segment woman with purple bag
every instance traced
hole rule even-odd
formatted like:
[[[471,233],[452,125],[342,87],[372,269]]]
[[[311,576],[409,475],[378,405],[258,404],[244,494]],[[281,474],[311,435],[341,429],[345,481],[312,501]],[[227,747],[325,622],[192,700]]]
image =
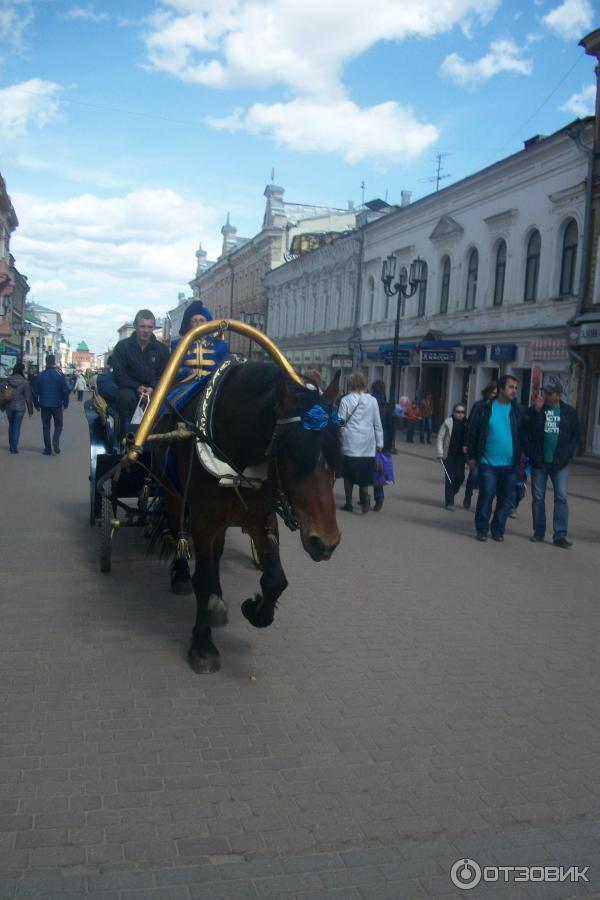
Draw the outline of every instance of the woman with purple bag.
[[[374,511],[380,511],[384,501],[384,485],[394,483],[394,473],[392,456],[390,451],[393,443],[395,424],[393,406],[387,402],[384,381],[378,380],[371,385],[370,393],[377,401],[384,435],[383,448],[377,451],[374,462],[373,480],[374,496]]]

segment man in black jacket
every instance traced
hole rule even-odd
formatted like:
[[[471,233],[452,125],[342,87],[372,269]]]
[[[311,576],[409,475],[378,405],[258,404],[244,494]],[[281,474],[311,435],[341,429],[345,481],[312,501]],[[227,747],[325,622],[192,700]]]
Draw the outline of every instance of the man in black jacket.
[[[568,506],[567,502],[568,480],[568,464],[576,452],[580,437],[580,427],[576,410],[561,400],[563,386],[558,378],[549,378],[544,385],[543,394],[534,399],[534,405],[530,408],[528,421],[529,451],[531,467],[533,534],[530,540],[534,542],[543,542],[546,526],[545,496],[548,476],[552,482],[554,490],[553,544],[566,550],[573,545],[568,539]]]
[[[142,395],[150,397],[164,370],[170,355],[168,348],[157,340],[154,334],[155,322],[154,314],[149,310],[143,309],[137,312],[134,321],[135,332],[129,337],[119,341],[112,353],[113,378],[119,388],[118,409],[121,435],[128,431],[133,414]]]
[[[489,528],[493,540],[502,542],[507,518],[510,511],[517,474],[517,466],[522,450],[524,421],[522,412],[516,401],[517,379],[509,374],[499,378],[497,397],[475,405],[472,410],[467,427],[467,462],[471,470],[477,466],[479,471],[479,492],[475,516],[476,538],[486,542]],[[493,501],[496,496],[497,500],[490,526]]]

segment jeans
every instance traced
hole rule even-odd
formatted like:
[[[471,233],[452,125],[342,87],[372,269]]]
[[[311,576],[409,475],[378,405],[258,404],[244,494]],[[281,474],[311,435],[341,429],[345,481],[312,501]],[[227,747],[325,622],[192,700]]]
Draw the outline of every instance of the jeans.
[[[427,417],[425,418],[421,418],[420,423],[420,439],[421,443],[424,443],[424,438],[427,437],[427,443],[431,443],[432,427],[432,417]]]
[[[501,466],[497,467],[480,462],[478,467],[479,473],[479,492],[475,515],[475,526],[477,532],[487,534],[489,526],[493,536],[503,536],[507,518],[512,506],[512,499],[517,477],[517,471],[515,466]],[[498,497],[490,527],[489,523],[494,497]]]
[[[567,501],[568,481],[568,466],[567,465],[556,471],[549,471],[542,467],[532,467],[531,471],[533,528],[535,535],[545,536],[546,524],[545,496],[548,476],[552,482],[554,490],[553,535],[554,540],[566,538],[568,531],[568,505]]]
[[[21,426],[26,411],[7,411],[7,416],[9,424],[8,433],[9,447],[12,451],[18,448]]]
[[[51,453],[52,449],[52,443],[58,446],[63,427],[63,406],[57,407],[41,407],[41,414],[44,444],[46,452]],[[54,432],[51,443],[50,431],[51,420],[54,420]]]
[[[451,480],[450,482],[444,471],[445,491],[445,506],[453,506],[456,493],[458,492],[464,480],[465,474],[465,459],[463,453],[459,456],[447,456],[444,462],[445,467]]]

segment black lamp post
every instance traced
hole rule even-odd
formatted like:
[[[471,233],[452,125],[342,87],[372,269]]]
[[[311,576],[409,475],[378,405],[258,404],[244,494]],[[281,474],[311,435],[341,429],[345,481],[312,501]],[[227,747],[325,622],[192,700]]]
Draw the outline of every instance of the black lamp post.
[[[42,337],[38,334],[35,338],[37,350],[37,366],[38,374],[40,371],[40,349],[42,345],[43,341]]]
[[[261,331],[264,331],[264,314],[256,312],[250,313],[241,312],[239,317],[241,321]],[[252,360],[252,339],[249,337],[248,359]]]
[[[393,283],[396,275],[397,258],[392,254],[383,261],[382,270],[382,280],[386,296],[391,297],[397,294],[397,305],[394,336],[391,379],[389,397],[390,403],[393,409],[397,401],[398,355],[401,306],[402,300],[412,297],[418,289],[424,275],[424,262],[419,258],[412,261],[407,283],[404,269],[397,282]],[[395,452],[395,437],[392,441],[392,452]]]
[[[30,333],[32,329],[31,324],[25,323],[15,330],[20,336],[20,360],[22,364],[24,360],[24,341],[25,335]]]

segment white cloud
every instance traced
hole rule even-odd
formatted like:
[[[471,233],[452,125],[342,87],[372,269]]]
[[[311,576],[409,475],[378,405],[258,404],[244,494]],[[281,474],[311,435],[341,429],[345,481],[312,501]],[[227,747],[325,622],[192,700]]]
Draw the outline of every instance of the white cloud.
[[[164,189],[103,198],[88,193],[60,202],[48,202],[27,194],[12,194],[21,224],[10,243],[21,270],[31,282],[31,300],[40,297],[42,303],[63,313],[66,335],[78,340],[83,337],[96,352],[117,339],[116,329],[139,308],[149,306],[159,316],[177,304],[177,292],[185,290],[195,271],[195,252],[200,238],[208,232],[218,236],[219,216],[215,210],[189,200],[170,190]],[[217,250],[217,239],[208,249],[212,256]]]
[[[286,84],[299,93],[325,94],[338,93],[341,70],[344,64],[381,40],[401,40],[411,36],[430,37],[458,26],[471,26],[473,20],[489,21],[501,0],[422,0],[418,3],[400,3],[396,0],[373,0],[368,4],[361,0],[304,0],[223,0],[218,4],[204,0],[163,0],[162,8],[149,20],[145,39],[150,65],[187,81],[222,87]]]
[[[596,87],[594,84],[590,84],[577,93],[573,94],[565,103],[560,106],[560,110],[579,117],[589,116],[594,114],[595,107]]]
[[[111,17],[106,13],[97,13],[93,5],[90,4],[86,6],[74,6],[66,12],[65,17],[69,19],[87,21],[98,23],[108,21]]]
[[[380,41],[398,41],[413,37],[430,38],[458,26],[470,32],[477,22],[489,22],[501,0],[421,0],[417,3],[401,3],[396,0],[303,0],[222,0],[218,5],[210,0],[163,0],[160,8],[147,22],[145,40],[150,68],[168,73],[183,80],[216,88],[265,88],[279,85],[292,91],[292,100],[270,105],[258,104],[225,118],[211,119],[211,125],[271,134],[281,144],[305,151],[332,152],[351,162],[368,158],[393,160],[413,158],[438,137],[434,127],[418,123],[407,105],[390,101],[363,110],[349,99],[342,80],[343,66]],[[297,113],[304,118],[297,123],[292,119]]]
[[[593,21],[593,8],[590,0],[566,0],[542,18],[543,23],[558,36],[566,40],[574,40],[580,38],[591,30]]]
[[[0,59],[5,49],[11,52],[20,52],[23,47],[25,33],[33,18],[32,4],[27,0],[0,0]]]
[[[476,85],[488,80],[498,74],[504,72],[510,72],[525,75],[531,74],[533,64],[531,59],[523,56],[524,51],[520,48],[510,39],[501,39],[491,43],[489,52],[479,60],[470,63],[464,61],[457,53],[452,53],[444,59],[441,68],[441,72],[459,85]]]
[[[367,158],[388,162],[400,162],[414,159],[438,139],[438,132],[435,126],[418,123],[410,109],[393,101],[362,109],[348,99],[341,99],[335,102],[320,102],[309,99],[297,99],[290,102],[270,105],[255,104],[246,112],[238,109],[230,117],[208,120],[213,127],[234,130],[242,129],[250,133],[272,135],[278,144],[303,153],[318,152],[332,153],[340,156],[350,163],[355,163]]]
[[[0,132],[10,139],[21,136],[27,132],[29,126],[33,125],[40,128],[59,118],[57,95],[61,87],[55,83],[35,78],[0,90]]]

